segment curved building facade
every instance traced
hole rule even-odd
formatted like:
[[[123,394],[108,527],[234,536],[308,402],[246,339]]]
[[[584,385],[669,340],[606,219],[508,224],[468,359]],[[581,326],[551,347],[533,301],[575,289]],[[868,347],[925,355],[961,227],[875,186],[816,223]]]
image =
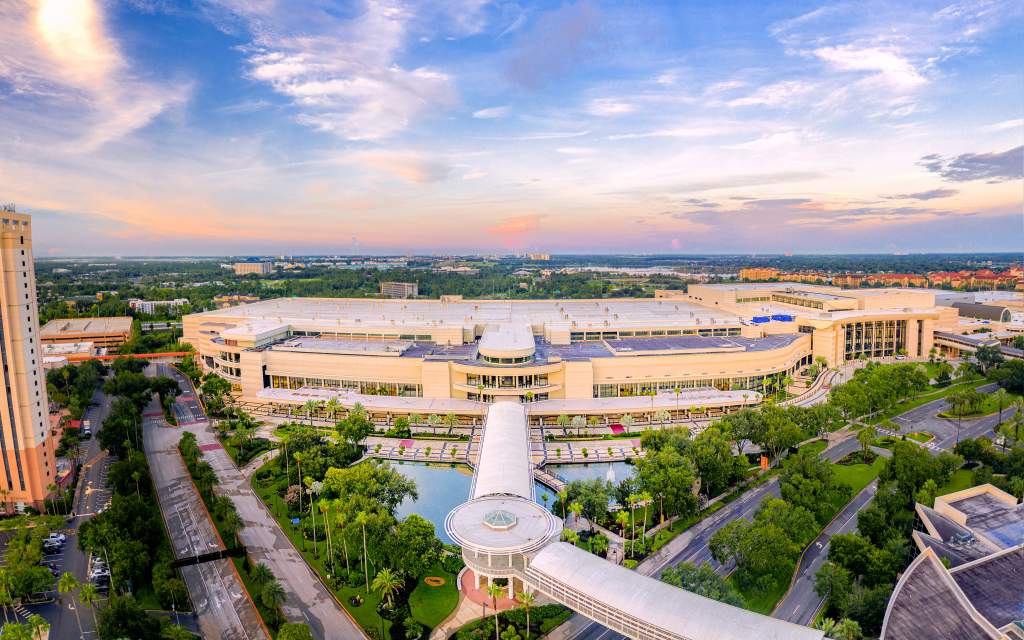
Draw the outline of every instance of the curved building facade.
[[[820,357],[832,364],[864,356],[927,355],[941,312],[934,305],[934,296],[870,289],[871,294],[800,285],[799,290],[783,283],[770,290],[761,285],[693,285],[688,294],[652,299],[549,300],[464,300],[456,296],[435,300],[325,299],[277,299],[185,316],[183,337],[196,348],[202,368],[218,373],[234,384],[244,401],[301,402],[303,390],[313,390],[351,402],[373,398],[371,404],[396,411],[440,411],[483,416],[485,405],[505,399],[529,403],[531,416],[544,416],[546,406],[588,414],[680,408],[695,392],[712,390],[722,395],[704,398],[704,407],[732,408],[759,401],[759,394]]]

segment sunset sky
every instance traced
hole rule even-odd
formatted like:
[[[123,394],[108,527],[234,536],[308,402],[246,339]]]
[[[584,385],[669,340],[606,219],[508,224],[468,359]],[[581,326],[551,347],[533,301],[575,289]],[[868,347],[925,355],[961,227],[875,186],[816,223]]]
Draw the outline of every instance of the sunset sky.
[[[559,253],[797,253],[1021,250],[1024,246],[1024,4],[1018,0],[969,2],[533,2],[466,0],[436,2],[281,0],[0,0],[0,198],[35,216],[36,256],[347,253],[428,253],[538,250]]]

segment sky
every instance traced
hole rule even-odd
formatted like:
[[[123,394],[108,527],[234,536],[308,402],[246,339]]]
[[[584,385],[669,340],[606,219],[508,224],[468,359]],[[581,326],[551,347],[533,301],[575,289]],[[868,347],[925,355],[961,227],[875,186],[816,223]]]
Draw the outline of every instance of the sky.
[[[471,0],[331,2],[312,0],[0,0],[0,198],[33,215],[36,256],[539,252],[564,253],[796,253],[1021,251],[1024,244],[1024,5],[1018,0],[966,2],[537,2]]]

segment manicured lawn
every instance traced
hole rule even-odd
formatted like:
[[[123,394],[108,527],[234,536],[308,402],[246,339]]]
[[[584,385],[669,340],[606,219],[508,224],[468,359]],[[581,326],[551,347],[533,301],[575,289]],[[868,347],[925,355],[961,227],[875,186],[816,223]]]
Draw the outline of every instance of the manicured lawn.
[[[785,594],[788,589],[789,585],[788,581],[783,581],[770,587],[763,591],[752,589],[742,589],[730,576],[729,581],[732,582],[742,597],[744,602],[744,608],[766,615],[768,615],[772,612],[779,601]]]
[[[65,517],[60,515],[56,516],[38,515],[34,516],[24,515],[17,515],[0,519],[0,530],[20,529],[24,527],[46,526],[49,530],[54,531],[61,529],[65,521]]]
[[[435,566],[423,577],[434,576],[442,579],[446,582],[440,586],[431,586],[422,579],[409,596],[409,603],[412,616],[420,623],[431,628],[435,627],[446,618],[454,610],[458,603],[459,595],[455,576],[444,571],[439,566]]]
[[[975,387],[987,383],[985,380],[973,379],[972,380],[949,385],[945,387],[928,392],[917,397],[898,404],[886,411],[864,421],[870,424],[876,424],[938,399],[943,398],[954,392],[970,387]]]
[[[263,438],[255,438],[240,451],[234,436],[229,436],[219,441],[225,450],[238,467],[243,467],[255,458],[265,452],[276,448],[275,443]]]
[[[944,495],[965,489],[973,486],[973,471],[965,469],[961,469],[954,472],[949,482],[940,487],[937,493],[938,496]]]
[[[907,433],[907,437],[921,443],[926,443],[934,439],[934,435],[929,433],[923,432],[913,432],[908,434]]]
[[[827,441],[823,440],[818,440],[804,445],[799,448],[800,451],[810,451],[816,454],[820,454],[827,446]]]
[[[878,476],[885,463],[884,457],[878,456],[871,465],[861,464],[846,465],[838,464],[831,465],[838,480],[852,487],[851,499]],[[840,501],[835,507],[836,514],[844,507],[847,501]]]

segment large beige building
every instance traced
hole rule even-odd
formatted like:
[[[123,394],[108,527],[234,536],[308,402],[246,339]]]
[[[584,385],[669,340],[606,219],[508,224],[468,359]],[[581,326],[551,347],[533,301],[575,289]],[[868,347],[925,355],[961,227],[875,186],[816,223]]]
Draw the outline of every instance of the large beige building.
[[[0,374],[7,392],[0,397],[0,458],[3,464],[0,480],[0,510],[20,509],[29,506],[40,508],[56,475],[53,441],[47,415],[48,405],[39,333],[30,215],[15,213],[13,206],[5,206],[0,213],[0,262],[4,271],[0,283],[0,359],[3,365]]]
[[[273,273],[274,270],[272,262],[238,262],[232,264],[235,275],[265,275]]]
[[[676,411],[688,406],[731,408],[760,401],[760,394],[820,357],[833,365],[861,357],[927,356],[936,325],[955,322],[956,310],[936,307],[932,293],[877,289],[847,292],[832,287],[781,284],[692,285],[688,294],[650,299],[546,300],[516,301],[482,300],[277,299],[185,316],[183,337],[196,347],[203,367],[231,380],[246,401],[292,402],[333,397],[394,412],[482,414],[482,406],[501,398],[529,402],[531,416]]]

